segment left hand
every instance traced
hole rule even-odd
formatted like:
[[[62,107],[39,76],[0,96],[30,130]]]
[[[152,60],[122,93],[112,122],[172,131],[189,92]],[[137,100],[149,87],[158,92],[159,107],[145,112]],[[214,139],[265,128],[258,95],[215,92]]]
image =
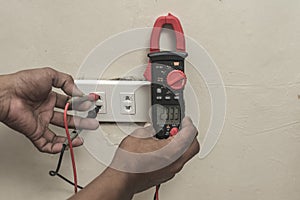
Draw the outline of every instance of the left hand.
[[[69,97],[52,91],[52,87],[61,88],[68,96],[82,96],[83,94],[76,86],[72,77],[68,74],[62,73],[50,68],[40,68],[42,69],[25,70],[13,74],[0,76],[1,98],[0,108],[1,112],[0,117],[1,121],[11,128],[25,135],[37,148],[40,152],[57,153],[61,151],[62,145],[66,138],[61,136],[57,136],[54,132],[49,129],[49,124],[64,127],[63,116],[63,112],[54,111],[55,106],[57,108],[63,109]],[[100,124],[94,119],[85,119],[78,117],[68,116],[68,123],[70,128],[74,128],[76,123],[76,128],[89,129],[96,129]],[[83,143],[82,139],[77,138],[72,141],[74,146],[78,146]]]

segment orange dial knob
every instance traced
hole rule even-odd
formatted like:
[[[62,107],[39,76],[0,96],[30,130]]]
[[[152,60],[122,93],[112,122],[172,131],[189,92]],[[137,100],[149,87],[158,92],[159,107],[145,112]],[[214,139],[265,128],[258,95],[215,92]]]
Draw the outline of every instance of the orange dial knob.
[[[174,70],[170,72],[167,76],[167,82],[168,86],[175,90],[179,90],[183,88],[184,87],[186,83],[186,79],[187,79],[185,74],[180,70]]]

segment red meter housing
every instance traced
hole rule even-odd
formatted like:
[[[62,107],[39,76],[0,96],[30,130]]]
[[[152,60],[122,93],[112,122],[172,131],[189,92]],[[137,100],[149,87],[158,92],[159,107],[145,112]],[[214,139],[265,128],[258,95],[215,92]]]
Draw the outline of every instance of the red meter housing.
[[[147,80],[151,82],[151,97],[152,109],[151,113],[153,126],[156,131],[156,138],[163,139],[176,135],[178,131],[185,112],[183,93],[187,78],[184,72],[184,61],[187,56],[185,49],[185,40],[183,30],[181,25],[179,19],[169,13],[167,16],[162,16],[157,19],[154,25],[151,36],[150,44],[149,63],[145,72],[144,75]],[[166,25],[171,25],[176,37],[176,51],[160,51],[159,43],[161,30]]]

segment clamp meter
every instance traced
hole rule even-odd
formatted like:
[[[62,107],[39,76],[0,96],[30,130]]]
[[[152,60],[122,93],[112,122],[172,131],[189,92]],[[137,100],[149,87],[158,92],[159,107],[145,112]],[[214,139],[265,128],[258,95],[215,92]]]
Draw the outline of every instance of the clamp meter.
[[[176,135],[180,127],[181,122],[184,116],[185,110],[183,92],[186,81],[186,76],[184,72],[184,61],[187,56],[185,49],[185,40],[182,28],[179,19],[169,13],[167,16],[163,16],[158,18],[155,23],[152,31],[150,44],[149,63],[144,75],[147,80],[151,82],[151,101],[152,109],[151,113],[153,126],[156,132],[156,137],[159,139],[165,139],[171,136]],[[176,39],[176,51],[160,51],[159,42],[160,34],[162,27],[167,24],[171,25],[175,33]]]

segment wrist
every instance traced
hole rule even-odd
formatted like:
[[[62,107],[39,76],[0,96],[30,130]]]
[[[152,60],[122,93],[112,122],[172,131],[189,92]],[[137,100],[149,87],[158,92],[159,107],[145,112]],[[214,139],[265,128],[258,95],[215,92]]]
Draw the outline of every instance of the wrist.
[[[10,104],[12,93],[12,89],[10,88],[13,88],[11,81],[12,82],[13,77],[10,76],[12,75],[0,75],[0,121],[3,122],[6,118],[8,115]]]
[[[98,200],[102,199],[109,200],[118,200],[120,199],[125,200],[129,200],[133,198],[134,192],[132,188],[133,183],[130,179],[130,175],[126,173],[118,171],[114,169],[108,167],[95,179],[82,190],[78,193],[69,199],[74,200],[88,199],[91,200]]]
[[[105,179],[110,180],[111,184],[110,185],[114,188],[116,189],[110,190],[116,193],[116,196],[114,196],[118,199],[132,199],[132,198],[134,194],[134,186],[133,188],[134,183],[130,174],[128,173],[119,171],[109,167],[105,169],[105,171],[98,177]]]

